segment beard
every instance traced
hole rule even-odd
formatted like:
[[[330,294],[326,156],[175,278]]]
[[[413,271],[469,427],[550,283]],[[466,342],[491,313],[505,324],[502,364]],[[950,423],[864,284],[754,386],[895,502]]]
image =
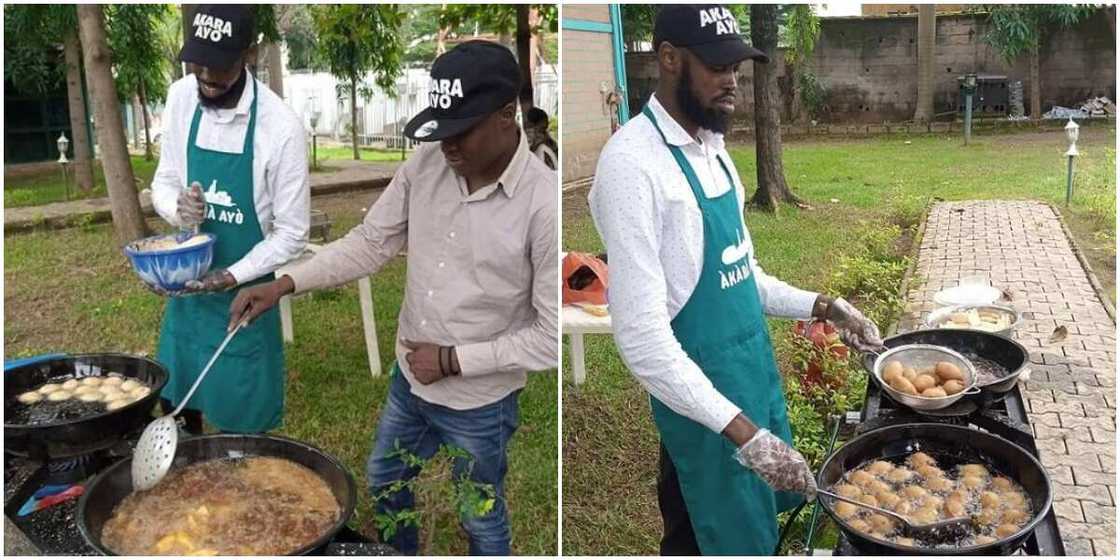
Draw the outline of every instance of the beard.
[[[201,86],[199,88],[198,93],[200,104],[204,107],[212,109],[221,108],[225,108],[236,104],[237,100],[239,100],[247,82],[247,70],[243,69],[238,79],[227,91],[216,97],[211,98],[206,96],[202,91]]]
[[[678,106],[684,112],[685,116],[703,128],[723,135],[727,131],[730,119],[729,115],[715,108],[706,108],[700,99],[694,95],[691,89],[691,80],[690,63],[686,58],[683,62],[681,78],[677,83],[676,92],[676,99]]]

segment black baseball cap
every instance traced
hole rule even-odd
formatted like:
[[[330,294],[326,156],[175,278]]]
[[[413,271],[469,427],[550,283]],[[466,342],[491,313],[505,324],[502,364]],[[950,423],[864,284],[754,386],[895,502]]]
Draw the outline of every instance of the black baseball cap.
[[[412,118],[405,128],[404,135],[418,141],[437,141],[458,135],[468,130],[484,118],[517,98],[521,83],[520,67],[509,49],[491,41],[473,40],[461,44],[437,58],[430,71],[429,107]]]
[[[737,63],[747,59],[753,59],[765,63],[769,62],[768,56],[761,51],[747,44],[741,33],[737,20],[730,10],[721,5],[665,5],[658,12],[654,27],[654,49],[666,41],[677,47],[685,47],[709,66],[721,66]]]
[[[182,62],[192,63],[211,68],[227,69],[236,62],[241,53],[255,42],[256,34],[255,16],[251,6],[225,4],[221,5],[199,5],[192,17],[180,56]]]

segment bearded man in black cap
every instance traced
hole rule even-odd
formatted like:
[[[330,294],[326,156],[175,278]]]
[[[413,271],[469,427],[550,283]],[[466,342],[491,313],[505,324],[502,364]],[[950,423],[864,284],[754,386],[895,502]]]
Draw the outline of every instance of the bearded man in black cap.
[[[610,255],[611,285],[608,295],[616,344],[627,366],[648,392],[661,441],[658,498],[665,527],[660,552],[667,555],[772,555],[777,542],[777,514],[816,494],[815,480],[803,456],[793,448],[781,382],[764,315],[832,321],[848,345],[864,351],[882,347],[877,328],[846,301],[795,288],[762,272],[743,218],[744,190],[722,138],[738,98],[738,71],[745,61],[769,62],[766,55],[743,42],[735,16],[722,5],[665,5],[657,16],[653,35],[659,70],[658,87],[641,114],[619,130],[602,150],[589,200],[596,226]]]
[[[493,42],[469,41],[440,56],[432,65],[428,107],[407,124],[405,134],[424,143],[401,167],[359,226],[274,282],[242,291],[230,309],[230,326],[268,311],[285,295],[340,285],[376,272],[407,246],[407,280],[398,325],[395,367],[367,467],[367,482],[381,512],[392,514],[414,507],[413,495],[406,489],[387,493],[395,483],[417,476],[419,470],[401,459],[398,448],[427,459],[444,444],[467,452],[454,460],[453,472],[493,490],[493,507],[483,514],[462,517],[472,555],[509,555],[510,537],[504,490],[508,443],[518,424],[518,396],[529,370],[546,370],[557,366],[557,175],[532,154],[515,118],[521,71],[509,50]],[[391,544],[406,555],[418,552],[418,531],[408,525],[398,530]]]
[[[179,404],[223,338],[234,288],[272,280],[273,271],[301,254],[308,240],[310,191],[302,120],[278,96],[247,72],[256,52],[256,31],[252,9],[241,5],[199,5],[192,18],[180,57],[187,65],[188,75],[171,85],[163,118],[166,125],[159,164],[151,185],[154,209],[171,225],[216,234],[211,272],[199,281],[188,283],[186,293],[170,294],[160,335],[158,360],[168,368],[171,377],[162,394],[165,411]],[[284,360],[278,313],[272,313],[237,333],[184,410],[187,431],[201,434],[203,414],[208,422],[225,432],[264,432],[280,426],[284,399]]]

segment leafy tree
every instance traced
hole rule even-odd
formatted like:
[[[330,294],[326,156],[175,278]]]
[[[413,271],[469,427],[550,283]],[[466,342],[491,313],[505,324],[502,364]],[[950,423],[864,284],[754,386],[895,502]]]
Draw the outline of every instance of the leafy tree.
[[[81,45],[78,35],[77,16],[73,5],[25,5],[9,5],[4,11],[4,24],[6,40],[4,44],[5,76],[19,90],[43,94],[56,90],[65,78],[73,151],[73,158],[76,184],[81,191],[88,192],[93,189],[92,152],[85,101],[82,92],[82,59]],[[59,46],[63,52],[59,61]]]
[[[108,42],[102,5],[83,4],[77,6],[77,13],[80,37],[89,87],[98,126],[97,133],[102,153],[102,163],[110,201],[110,206],[116,241],[122,245],[145,236],[148,230],[142,214],[130,159],[125,143],[123,126],[118,103],[118,97],[112,71],[112,57]]]
[[[1032,119],[1040,119],[1042,114],[1039,52],[1049,31],[1058,28],[1067,28],[1090,16],[1097,8],[1085,5],[1041,4],[1015,5],[1011,4],[987,5],[989,30],[983,38],[997,50],[1008,63],[1012,63],[1021,56],[1028,55],[1030,68],[1030,92],[1031,102],[1030,113]]]
[[[338,96],[349,94],[351,105],[351,131],[354,160],[359,160],[356,100],[360,92],[367,99],[372,96],[372,90],[361,81],[369,73],[374,73],[376,85],[392,96],[395,92],[395,81],[401,72],[404,51],[399,32],[404,16],[395,4],[343,4],[339,5],[315,5],[311,7],[318,39],[318,48],[331,73],[340,80]]]
[[[145,160],[154,160],[152,149],[148,108],[149,101],[161,102],[165,99],[172,71],[161,44],[163,37],[159,31],[164,20],[172,17],[171,6],[162,4],[114,4],[106,6],[109,46],[113,55],[117,92],[123,102],[134,95],[139,98],[145,133]]]
[[[478,24],[481,28],[505,35],[515,32],[517,40],[517,57],[522,73],[522,87],[519,97],[521,108],[524,115],[533,105],[532,64],[531,55],[534,36],[539,41],[543,31],[547,30],[553,33],[557,32],[557,9],[555,4],[452,4],[444,6],[440,14],[440,27],[444,29],[455,29],[470,23]]]
[[[795,118],[802,107],[806,107],[812,113],[818,112],[820,100],[813,96],[818,92],[812,91],[816,81],[808,67],[808,61],[812,54],[820,34],[820,22],[811,5],[806,4],[784,5],[784,24],[779,23],[780,40],[785,47],[786,74],[792,95],[789,96],[789,114]]]
[[[777,81],[777,72],[773,65],[754,62],[753,78],[755,109],[754,113],[755,123],[757,174],[758,188],[752,198],[752,203],[767,211],[775,211],[780,203],[787,202],[802,205],[800,199],[793,194],[785,180],[782,159],[780,121],[780,102]],[[750,9],[750,33],[753,46],[765,53],[773,60],[777,53],[779,8],[773,4],[751,4]]]

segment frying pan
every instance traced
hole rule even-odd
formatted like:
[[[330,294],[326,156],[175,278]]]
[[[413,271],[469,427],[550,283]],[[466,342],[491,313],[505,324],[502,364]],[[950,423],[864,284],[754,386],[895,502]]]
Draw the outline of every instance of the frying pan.
[[[5,368],[4,382],[5,398],[4,450],[19,456],[30,456],[39,460],[69,458],[112,447],[127,435],[138,431],[151,420],[151,411],[169,377],[163,366],[147,358],[122,354],[104,353],[55,356],[12,365]],[[142,399],[116,410],[78,418],[34,425],[9,423],[11,407],[16,406],[16,396],[43,384],[53,377],[75,374],[86,375],[116,373],[139,381],[151,388],[151,392]]]
[[[335,524],[316,541],[290,553],[290,555],[303,555],[318,551],[327,545],[346,524],[352,515],[356,504],[356,493],[354,480],[339,461],[314,446],[284,437],[264,435],[217,434],[190,438],[178,443],[172,470],[207,460],[249,456],[263,456],[287,459],[310,469],[323,479],[339,503],[341,514]],[[105,470],[93,480],[79,501],[77,518],[79,529],[84,539],[101,554],[114,555],[101,541],[102,529],[111,516],[113,509],[133,491],[131,472],[131,458],[125,458]]]
[[[1018,532],[989,544],[947,549],[932,549],[903,546],[856,531],[836,514],[832,500],[823,499],[820,504],[854,546],[868,554],[889,555],[1007,555],[1017,551],[1050,510],[1052,499],[1051,482],[1043,466],[1026,450],[998,436],[967,427],[935,423],[916,423],[891,426],[869,431],[854,438],[832,454],[822,465],[817,485],[829,489],[847,472],[867,462],[880,459],[897,463],[916,451],[923,451],[938,459],[939,467],[946,470],[959,464],[980,463],[1015,481],[1023,487],[1031,503],[1033,515]]]

